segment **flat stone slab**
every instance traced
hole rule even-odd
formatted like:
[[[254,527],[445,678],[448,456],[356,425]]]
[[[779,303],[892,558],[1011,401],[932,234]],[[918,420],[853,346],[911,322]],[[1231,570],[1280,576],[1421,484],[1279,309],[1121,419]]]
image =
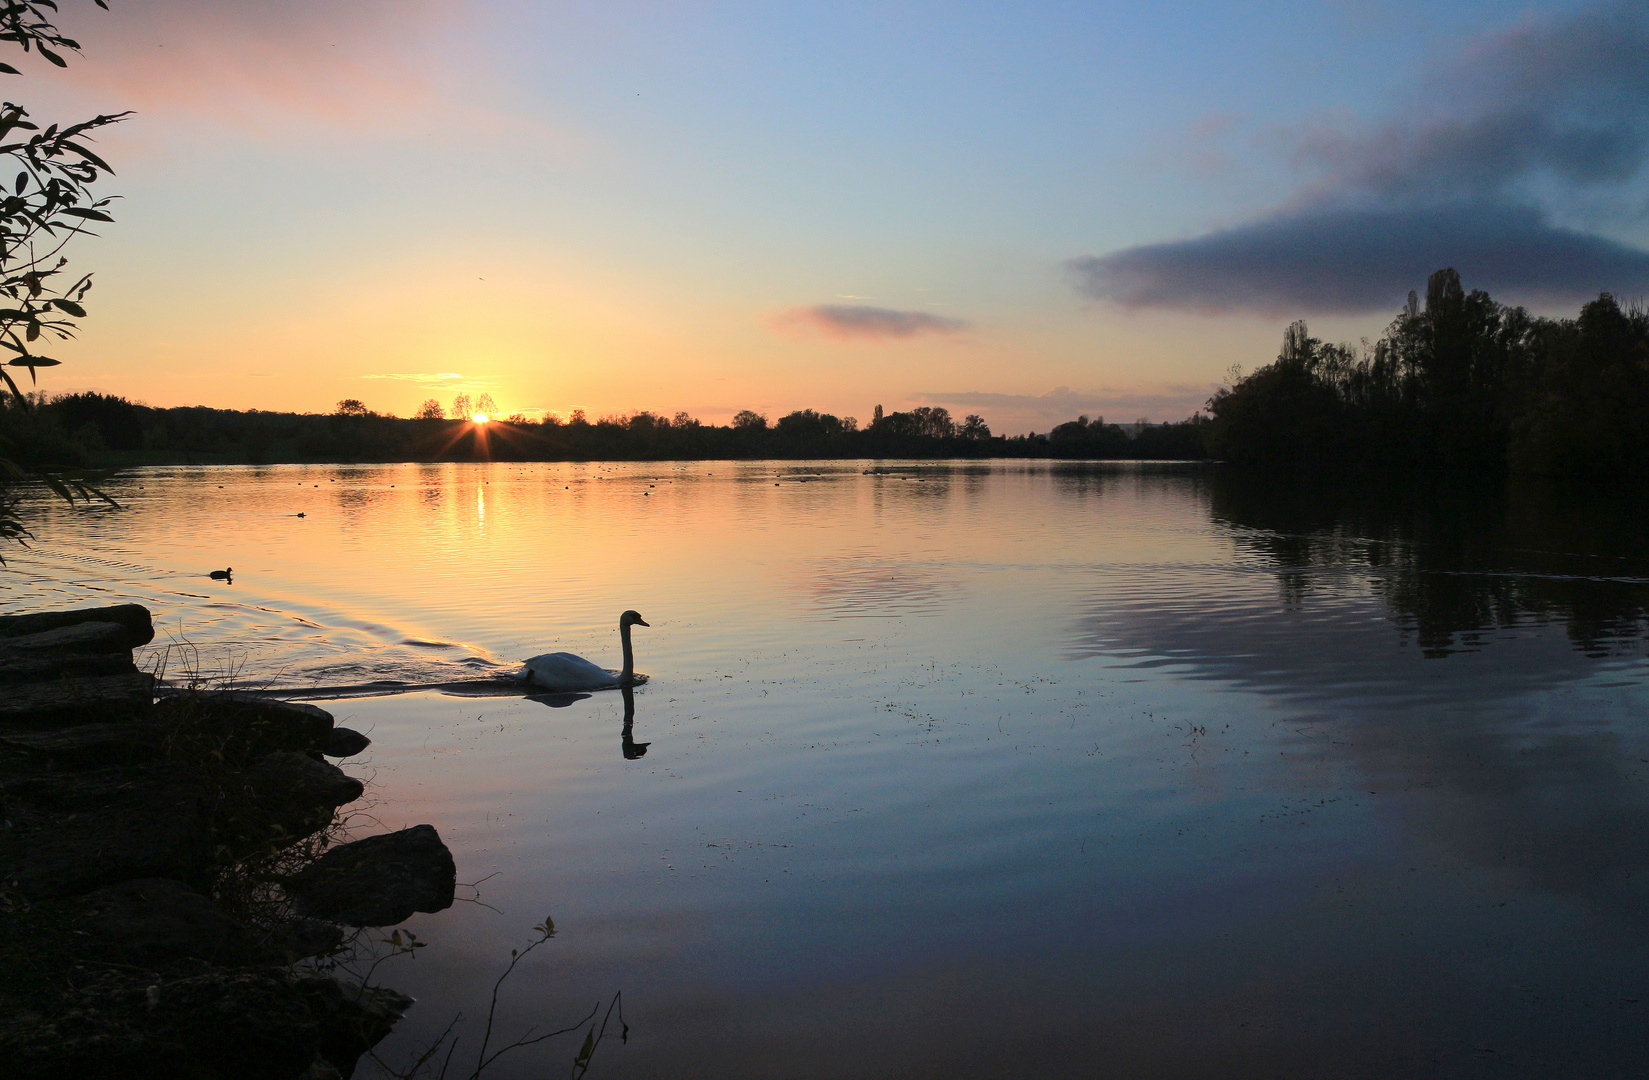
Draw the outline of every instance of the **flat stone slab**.
[[[415,912],[436,912],[450,907],[454,900],[456,872],[453,857],[433,826],[423,824],[401,831],[370,837],[332,848],[284,883],[287,892],[300,914],[354,926],[390,926],[404,921]]]
[[[78,903],[84,915],[82,931],[104,955],[133,963],[166,963],[182,956],[223,964],[249,963],[263,958],[263,951],[247,928],[221,912],[211,900],[180,881],[152,878],[125,881],[87,894]]]
[[[125,628],[125,639],[120,649],[132,649],[148,644],[154,637],[152,617],[147,608],[137,604],[123,604],[100,607],[4,616],[0,616],[0,638],[12,638],[40,633],[87,622],[115,623]]]
[[[138,669],[127,651],[104,653],[45,653],[30,651],[7,651],[4,639],[0,639],[0,685],[74,678],[94,678],[103,676],[136,673]]]
[[[319,707],[252,694],[234,692],[169,693],[156,704],[156,714],[161,722],[188,721],[194,729],[213,732],[221,742],[220,750],[234,761],[254,761],[273,751],[320,752],[326,749],[335,724],[332,715]]]
[[[9,827],[0,831],[0,882],[14,883],[27,898],[36,899],[77,895],[125,880],[145,878],[194,879],[205,863],[209,842],[201,786],[186,770],[164,761],[147,764],[11,780],[0,789],[0,804]]]
[[[148,673],[134,671],[118,675],[24,683],[7,686],[0,698],[0,725],[50,727],[145,718],[152,712],[154,680]]]
[[[94,768],[149,760],[160,755],[164,735],[152,725],[127,721],[123,722],[81,725],[51,730],[24,730],[0,731],[0,748],[12,749],[60,768],[73,769]]]
[[[130,637],[127,629],[118,623],[99,621],[88,621],[34,633],[8,637],[0,640],[8,653],[129,653],[131,648],[124,643]]]

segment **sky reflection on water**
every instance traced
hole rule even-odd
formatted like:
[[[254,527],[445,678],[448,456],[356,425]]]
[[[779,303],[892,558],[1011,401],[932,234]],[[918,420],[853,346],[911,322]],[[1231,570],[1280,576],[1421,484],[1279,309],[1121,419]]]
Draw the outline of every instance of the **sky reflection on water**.
[[[1649,793],[1642,633],[1649,605],[1646,535],[1620,506],[1574,504],[1534,490],[1445,504],[1256,489],[1202,467],[1015,464],[930,465],[873,476],[862,463],[353,466],[151,470],[123,483],[128,512],[47,516],[41,545],[0,576],[6,608],[136,598],[198,647],[208,668],[292,687],[473,677],[554,648],[617,663],[616,614],[638,608],[637,663],[653,680],[636,692],[629,739],[621,694],[541,701],[418,694],[336,701],[333,711],[376,741],[357,771],[372,779],[381,825],[436,824],[485,900],[412,922],[433,947],[383,977],[422,1001],[385,1055],[404,1055],[461,1011],[473,1020],[507,954],[547,912],[562,929],[506,994],[505,1026],[580,1016],[599,995],[623,989],[632,1040],[602,1049],[597,1072],[613,1077],[1072,1076],[1633,1076],[1645,1032]],[[500,1077],[539,1075],[527,1056]],[[233,564],[232,587],[203,575]]]

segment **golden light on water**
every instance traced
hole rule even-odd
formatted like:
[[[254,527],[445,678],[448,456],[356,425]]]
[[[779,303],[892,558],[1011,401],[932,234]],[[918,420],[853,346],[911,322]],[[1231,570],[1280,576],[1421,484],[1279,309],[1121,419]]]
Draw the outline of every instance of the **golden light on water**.
[[[478,412],[471,417],[474,423],[483,424],[488,422],[489,418],[487,414]]]

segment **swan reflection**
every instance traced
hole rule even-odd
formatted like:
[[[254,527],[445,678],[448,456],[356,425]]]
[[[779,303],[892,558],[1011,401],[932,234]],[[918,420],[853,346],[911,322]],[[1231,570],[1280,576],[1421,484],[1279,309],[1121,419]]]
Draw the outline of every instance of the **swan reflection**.
[[[635,709],[634,690],[629,686],[620,687],[624,703],[624,713],[621,731],[621,750],[624,760],[636,760],[646,755],[651,742],[636,742],[633,737],[633,729]],[[564,708],[591,697],[591,693],[545,693],[528,695],[525,699],[554,708]]]
[[[624,759],[635,760],[645,755],[651,742],[636,743],[633,739],[634,703],[634,692],[630,686],[622,686],[621,691],[623,696],[625,708],[621,737],[621,748]]]

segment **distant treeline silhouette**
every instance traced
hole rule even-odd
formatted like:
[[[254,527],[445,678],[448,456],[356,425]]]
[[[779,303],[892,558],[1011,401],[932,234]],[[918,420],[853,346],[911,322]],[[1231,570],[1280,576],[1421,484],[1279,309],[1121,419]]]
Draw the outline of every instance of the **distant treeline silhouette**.
[[[1455,269],[1443,269],[1429,277],[1423,305],[1416,293],[1377,342],[1359,347],[1328,344],[1310,336],[1303,320],[1287,328],[1278,359],[1212,397],[1205,432],[1210,455],[1242,464],[1271,467],[1348,466],[1390,474],[1423,472],[1516,473],[1566,477],[1649,478],[1649,315],[1639,305],[1624,309],[1607,292],[1584,306],[1576,319],[1549,319],[1497,303],[1484,291],[1465,292]]]
[[[31,463],[85,466],[188,463],[376,462],[466,460],[628,460],[802,458],[978,458],[991,457],[1195,459],[1205,457],[1202,417],[1179,423],[1124,427],[1082,417],[1041,434],[997,437],[977,415],[957,423],[942,406],[880,414],[868,425],[811,410],[794,411],[772,423],[752,410],[741,412],[726,426],[704,424],[682,412],[670,418],[645,411],[590,421],[578,410],[568,419],[515,417],[478,424],[462,418],[442,419],[437,402],[428,402],[415,419],[374,414],[357,400],[347,399],[330,415],[183,407],[155,408],[104,394],[82,393],[48,398],[35,394],[28,409],[11,402],[0,413],[0,436],[8,436]]]

